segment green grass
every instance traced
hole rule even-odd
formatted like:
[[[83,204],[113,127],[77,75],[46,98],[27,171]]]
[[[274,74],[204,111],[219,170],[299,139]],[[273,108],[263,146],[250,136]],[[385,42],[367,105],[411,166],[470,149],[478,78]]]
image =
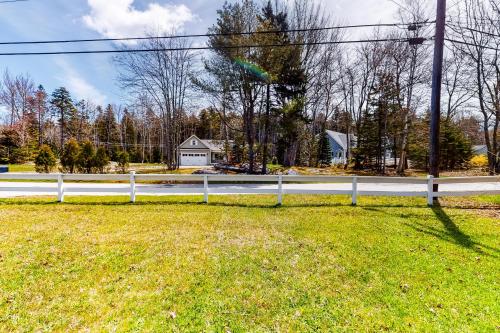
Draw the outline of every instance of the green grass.
[[[35,172],[35,165],[33,164],[9,164],[9,172]]]
[[[362,198],[358,207],[350,207],[348,197],[306,196],[286,196],[284,207],[274,207],[275,197],[237,196],[213,196],[209,205],[199,204],[200,197],[140,198],[136,205],[126,204],[126,198],[69,198],[66,204],[57,204],[49,199],[0,199],[0,331],[133,331],[182,332],[347,331],[351,332],[394,331],[429,332],[493,332],[500,326],[499,249],[500,221],[452,208],[427,208],[424,199],[378,199]]]

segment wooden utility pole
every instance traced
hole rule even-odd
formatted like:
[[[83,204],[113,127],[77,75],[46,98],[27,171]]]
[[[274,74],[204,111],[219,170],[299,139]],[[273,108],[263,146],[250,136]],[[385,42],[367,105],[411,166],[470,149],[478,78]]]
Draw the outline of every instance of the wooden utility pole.
[[[433,66],[432,83],[431,111],[430,132],[430,149],[429,170],[430,174],[437,178],[439,177],[440,149],[439,141],[440,135],[440,123],[441,101],[441,95],[443,68],[443,60],[446,16],[446,0],[437,0],[436,30],[435,37],[435,42]],[[437,183],[434,187],[434,191],[438,191],[438,186]]]

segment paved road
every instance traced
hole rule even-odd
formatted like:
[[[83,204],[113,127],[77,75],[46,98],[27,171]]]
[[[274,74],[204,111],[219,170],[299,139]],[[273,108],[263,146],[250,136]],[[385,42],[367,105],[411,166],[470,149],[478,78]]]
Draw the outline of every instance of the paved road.
[[[6,198],[28,196],[55,196],[57,192],[57,183],[29,182],[0,182],[0,198]],[[65,182],[65,191],[66,195],[84,196],[109,195],[128,195],[130,188],[128,184],[86,183],[69,183]],[[156,185],[137,184],[137,195],[173,195],[201,193],[202,185],[189,184],[189,185]],[[266,190],[270,193],[276,193],[277,188],[277,184],[240,184],[236,185],[230,184],[209,184],[209,192],[212,194],[233,194],[236,192],[241,192],[251,194],[253,190]],[[358,184],[358,191],[363,191],[374,192],[381,191],[404,192],[423,192],[427,191],[427,185],[389,184]],[[327,184],[320,183],[316,184],[283,184],[284,192],[302,189],[313,191],[332,190],[348,191],[351,190],[351,184]],[[440,191],[485,191],[500,190],[500,183],[483,183],[481,184],[458,184],[440,185]]]

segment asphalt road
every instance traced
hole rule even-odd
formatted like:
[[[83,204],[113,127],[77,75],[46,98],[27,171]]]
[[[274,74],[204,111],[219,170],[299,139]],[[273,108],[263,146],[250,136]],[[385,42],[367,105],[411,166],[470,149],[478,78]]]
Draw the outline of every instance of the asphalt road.
[[[44,182],[0,182],[0,198],[43,196],[55,196],[57,192],[57,183]],[[73,196],[128,195],[130,188],[128,184],[104,183],[73,183],[65,182],[64,186],[66,195]],[[174,195],[202,193],[203,184],[164,185],[154,184],[136,184],[137,195]],[[209,194],[251,194],[256,190],[265,190],[270,193],[277,193],[277,184],[209,184]],[[358,191],[375,192],[379,191],[402,192],[427,192],[427,185],[393,184],[358,184]],[[351,190],[351,184],[326,184],[322,183],[312,184],[285,184],[283,186],[284,191],[303,190],[315,191],[332,190],[347,191]],[[479,184],[458,184],[440,185],[440,191],[500,191],[500,183],[483,183]]]

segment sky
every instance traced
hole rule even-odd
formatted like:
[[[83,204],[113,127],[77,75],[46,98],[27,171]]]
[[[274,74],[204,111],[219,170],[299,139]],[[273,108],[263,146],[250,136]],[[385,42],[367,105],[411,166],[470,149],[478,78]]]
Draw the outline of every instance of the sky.
[[[144,36],[147,31],[170,31],[175,30],[181,33],[206,33],[207,29],[216,22],[216,10],[222,7],[224,0],[31,0],[23,2],[0,3],[0,42],[69,39],[80,39],[110,37],[133,37]],[[11,74],[29,74],[37,85],[42,84],[49,93],[61,86],[65,86],[76,100],[89,99],[99,104],[123,104],[127,94],[122,91],[116,81],[116,69],[109,54],[88,54],[84,55],[16,56],[0,56],[0,70],[2,74],[7,68]],[[397,5],[391,0],[311,0],[322,4],[327,12],[339,22],[353,24],[394,22]],[[94,44],[58,45],[0,46],[0,52],[76,50],[81,49],[108,49],[114,46],[110,43],[92,43]]]

